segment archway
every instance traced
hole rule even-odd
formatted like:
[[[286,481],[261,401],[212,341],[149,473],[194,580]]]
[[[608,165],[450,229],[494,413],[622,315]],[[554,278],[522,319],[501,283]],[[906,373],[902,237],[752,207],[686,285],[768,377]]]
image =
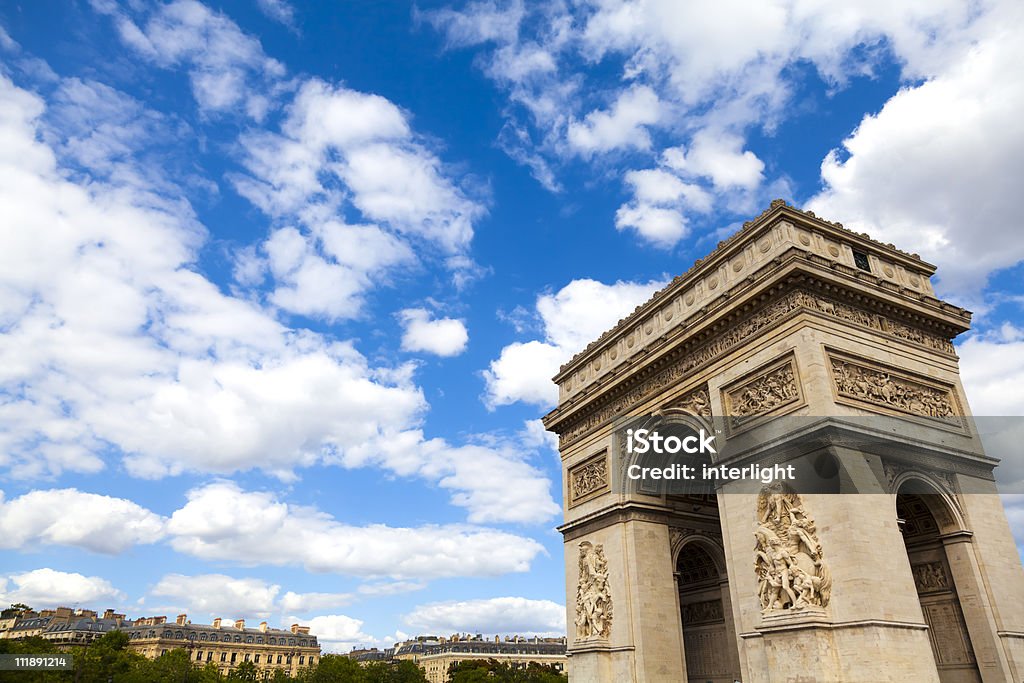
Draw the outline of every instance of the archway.
[[[740,678],[738,651],[734,633],[731,627],[731,610],[728,600],[728,585],[721,550],[704,541],[695,539],[682,545],[676,559],[676,579],[678,588],[686,672],[688,683],[732,683]]]
[[[940,680],[944,683],[981,683],[980,672],[951,569],[949,556],[943,541],[943,535],[958,529],[957,517],[949,501],[930,484],[920,479],[907,479],[897,488],[896,509],[900,527],[925,621],[929,628],[928,632]]]

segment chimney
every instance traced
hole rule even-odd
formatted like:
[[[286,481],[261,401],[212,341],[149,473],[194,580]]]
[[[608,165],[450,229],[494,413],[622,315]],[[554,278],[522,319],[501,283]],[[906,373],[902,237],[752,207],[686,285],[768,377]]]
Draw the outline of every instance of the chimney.
[[[267,629],[267,625],[268,626],[266,621],[264,621],[260,623],[259,628],[260,632],[266,633]]]
[[[234,627],[239,630],[243,630],[245,627],[245,623],[244,619],[239,619],[234,622]]]
[[[185,625],[187,622],[187,614],[179,614],[176,619],[176,624],[179,625]]]
[[[222,621],[220,617],[219,617],[215,619],[214,619],[212,623],[213,628],[218,629],[222,628],[221,627],[221,621]]]
[[[104,611],[103,615],[103,619],[107,620],[112,619],[113,619],[115,614],[113,608],[109,608]]]

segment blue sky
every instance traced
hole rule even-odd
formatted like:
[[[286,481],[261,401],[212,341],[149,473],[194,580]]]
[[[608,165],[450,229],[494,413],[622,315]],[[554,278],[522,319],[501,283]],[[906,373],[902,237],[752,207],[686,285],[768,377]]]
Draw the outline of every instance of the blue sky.
[[[0,4],[0,547],[0,599],[117,608],[136,616],[188,612],[197,623],[217,617],[309,623],[329,648],[389,644],[404,634],[468,631],[557,634],[565,629],[558,456],[538,420],[552,405],[557,367],[778,196],[937,263],[940,295],[975,310],[975,330],[958,342],[964,381],[976,415],[1024,415],[1024,247],[1016,200],[1024,173],[1024,46],[1019,2],[721,3],[629,2],[411,4],[91,0]],[[1006,496],[1013,529],[1024,529],[1024,499]]]

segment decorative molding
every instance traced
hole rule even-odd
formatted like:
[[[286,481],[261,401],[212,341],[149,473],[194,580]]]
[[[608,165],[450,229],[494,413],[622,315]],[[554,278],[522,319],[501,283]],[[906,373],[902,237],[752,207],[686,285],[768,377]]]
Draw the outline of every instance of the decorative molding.
[[[830,352],[828,355],[836,396],[850,400],[855,404],[865,404],[871,407],[879,407],[908,414],[937,420],[962,426],[959,418],[963,415],[951,384],[943,384],[914,377],[908,374],[869,361],[840,356]]]
[[[759,583],[759,597],[762,613],[767,616],[812,608],[826,608],[830,600],[832,581],[830,570],[824,560],[814,521],[807,511],[799,494],[786,490],[780,484],[763,488],[758,500],[755,557],[755,569]]]
[[[581,503],[597,496],[609,489],[607,457],[607,452],[603,450],[597,454],[570,468],[568,474],[570,507]]]
[[[802,311],[812,312],[839,319],[904,342],[919,344],[931,350],[954,356],[952,342],[942,336],[916,329],[889,318],[837,300],[802,290],[794,290],[761,307],[704,343],[695,345],[679,344],[679,351],[664,360],[657,369],[652,369],[644,379],[640,379],[627,389],[568,419],[560,431],[560,446],[567,446],[604,424],[627,413],[632,408],[685,377],[691,376],[695,370],[725,355],[752,337]],[[573,374],[565,382],[580,382]]]
[[[610,636],[613,614],[613,606],[608,585],[608,569],[602,544],[593,544],[588,541],[582,541],[579,547],[579,574],[576,599],[576,616],[575,620],[577,640],[592,638],[606,639]]]
[[[752,418],[772,413],[783,407],[803,403],[794,356],[790,353],[784,360],[776,361],[751,373],[722,390],[722,395],[730,428],[735,429],[748,422]]]

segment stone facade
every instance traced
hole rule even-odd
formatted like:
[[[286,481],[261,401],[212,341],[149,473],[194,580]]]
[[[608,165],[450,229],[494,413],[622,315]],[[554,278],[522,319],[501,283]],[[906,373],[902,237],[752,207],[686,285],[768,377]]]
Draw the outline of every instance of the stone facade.
[[[218,618],[210,625],[190,623],[186,615],[179,615],[174,623],[168,623],[165,617],[150,617],[137,620],[130,626],[121,629],[130,637],[129,647],[147,657],[155,658],[173,649],[184,649],[197,667],[213,662],[224,676],[243,662],[252,662],[258,671],[270,673],[279,668],[293,677],[302,669],[312,666],[320,659],[320,648],[315,635],[309,634],[309,627],[293,624],[290,630],[268,628],[265,621],[256,628],[246,628],[244,620],[225,622]]]
[[[562,638],[551,638],[508,636],[503,640],[497,636],[492,640],[477,636],[454,635],[449,638],[422,637],[397,644],[392,652],[388,654],[388,659],[412,661],[421,667],[429,683],[447,683],[449,670],[452,665],[469,660],[493,660],[524,669],[531,664],[548,665],[561,672],[566,669],[566,640]]]
[[[558,435],[563,466],[569,671],[572,681],[676,681],[753,682],[1008,681],[1024,679],[1024,574],[992,476],[997,461],[982,450],[963,390],[952,340],[969,328],[970,313],[936,298],[930,282],[934,267],[908,254],[778,201],[565,365],[558,374],[559,404],[544,421]],[[653,415],[705,428],[729,447],[714,455],[716,466],[807,461],[830,473],[818,488],[795,490],[739,481],[720,484],[713,495],[662,495],[621,485],[628,460],[618,428],[625,419]]]

